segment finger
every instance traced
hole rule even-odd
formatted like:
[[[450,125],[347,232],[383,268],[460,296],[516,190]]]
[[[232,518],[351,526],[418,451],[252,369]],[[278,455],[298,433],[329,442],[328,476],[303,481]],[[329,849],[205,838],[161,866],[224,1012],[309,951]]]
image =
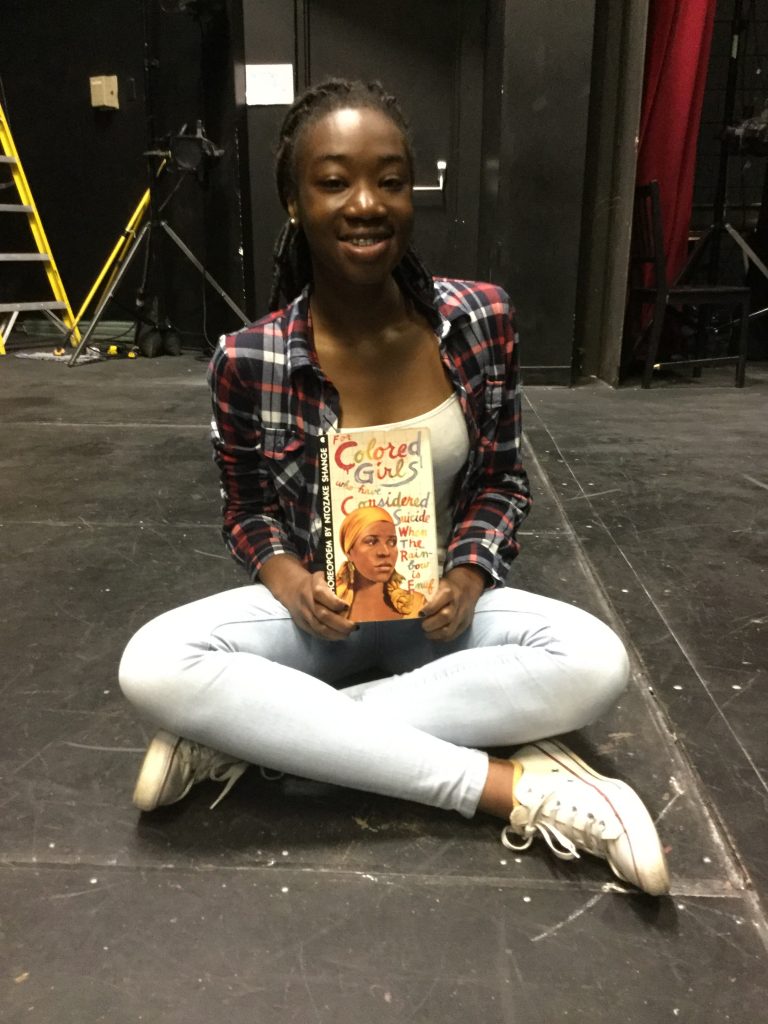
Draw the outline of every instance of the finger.
[[[456,613],[456,608],[451,604],[444,606],[428,616],[424,616],[423,627],[426,634],[435,634],[445,630],[454,620]],[[422,611],[426,612],[426,608]]]
[[[314,601],[333,611],[342,613],[348,610],[349,605],[336,595],[332,589],[330,588],[321,574],[315,574],[312,581],[311,591]]]
[[[359,627],[356,623],[351,621],[344,616],[335,613],[321,606],[316,606],[313,610],[314,625],[319,634],[325,638],[333,638],[344,639]]]
[[[437,642],[447,642],[452,640],[464,630],[465,626],[459,620],[453,620],[444,626],[427,633],[427,639]]]
[[[302,629],[309,634],[320,639],[331,641],[338,641],[346,639],[346,634],[338,632],[317,619],[307,619],[304,623],[300,624]]]
[[[330,590],[324,583],[323,585],[312,592],[312,596],[316,604],[325,608],[332,612],[341,614],[346,613],[349,609],[349,605]]]
[[[426,635],[427,639],[433,642],[446,642],[452,640],[458,631],[456,629],[454,624],[452,623],[438,629],[427,633]]]
[[[424,606],[421,612],[421,618],[427,618],[433,616],[449,605],[453,602],[453,592],[449,587],[441,583],[436,593]]]

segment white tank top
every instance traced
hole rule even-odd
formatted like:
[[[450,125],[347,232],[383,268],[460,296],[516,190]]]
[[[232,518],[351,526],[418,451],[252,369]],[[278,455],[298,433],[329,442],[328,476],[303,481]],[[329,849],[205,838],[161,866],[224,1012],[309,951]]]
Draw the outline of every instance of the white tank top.
[[[414,417],[396,422],[356,428],[338,428],[345,433],[354,433],[361,430],[424,427],[430,429],[430,435],[434,478],[438,544],[438,558],[441,571],[445,556],[445,550],[451,531],[453,516],[452,500],[455,483],[467,459],[469,452],[469,436],[458,397],[455,393],[433,409]]]

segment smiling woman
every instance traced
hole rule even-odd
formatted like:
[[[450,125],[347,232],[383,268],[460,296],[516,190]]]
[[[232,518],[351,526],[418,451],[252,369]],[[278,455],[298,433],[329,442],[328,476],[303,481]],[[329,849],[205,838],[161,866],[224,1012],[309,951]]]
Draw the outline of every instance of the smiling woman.
[[[233,556],[247,569],[253,585],[200,600],[149,622],[130,642],[120,667],[121,686],[140,711],[162,728],[149,745],[133,797],[143,811],[181,799],[202,778],[233,784],[249,763],[473,815],[478,811],[503,819],[502,843],[523,850],[540,834],[560,859],[575,859],[580,849],[604,858],[617,876],[655,895],[669,888],[665,859],[652,820],[637,794],[622,782],[600,776],[560,742],[541,738],[580,728],[610,707],[626,685],[629,664],[622,643],[606,624],[568,604],[506,587],[531,497],[522,463],[517,337],[508,297],[494,284],[432,278],[411,248],[413,163],[405,118],[382,86],[333,79],[301,95],[285,117],[277,154],[277,188],[289,218],[276,246],[272,313],[244,330],[221,339],[209,370],[214,412],[213,441],[224,497],[224,536]],[[386,513],[350,516],[341,533],[348,569],[347,590],[338,597],[318,569],[324,536],[319,457],[321,435],[352,428],[398,429],[405,423],[430,429],[442,574],[434,593],[417,608],[399,603],[394,527]],[[354,623],[349,610],[375,603],[383,621]],[[486,748],[528,743],[507,760],[488,756]]]
[[[297,187],[287,203],[290,214],[302,227],[313,258],[315,287],[343,287],[348,283],[378,288],[391,280],[391,273],[405,254],[412,229],[411,174],[402,134],[389,118],[377,111],[341,110],[306,128],[300,141],[297,154]]]

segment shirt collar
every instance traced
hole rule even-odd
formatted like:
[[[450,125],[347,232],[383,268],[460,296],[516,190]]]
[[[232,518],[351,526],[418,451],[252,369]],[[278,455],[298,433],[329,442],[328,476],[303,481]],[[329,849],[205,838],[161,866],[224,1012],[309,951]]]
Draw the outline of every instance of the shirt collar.
[[[309,303],[310,286],[308,284],[301,293],[286,307],[285,314],[286,319],[285,334],[286,371],[289,377],[301,367],[309,366],[319,372],[319,366],[313,344],[310,308]]]
[[[438,334],[442,341],[447,337],[454,325],[471,318],[472,308],[462,293],[456,289],[454,283],[442,278],[436,278],[434,282],[435,290],[435,307],[440,320]]]

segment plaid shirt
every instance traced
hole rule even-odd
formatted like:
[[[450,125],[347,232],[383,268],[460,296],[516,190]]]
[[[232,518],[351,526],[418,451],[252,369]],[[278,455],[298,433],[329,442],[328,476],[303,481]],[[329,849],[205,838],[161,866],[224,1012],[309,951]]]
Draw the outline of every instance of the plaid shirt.
[[[322,531],[319,509],[318,436],[339,427],[339,394],[319,366],[313,346],[308,288],[287,307],[236,333],[221,338],[207,372],[213,400],[212,440],[224,497],[224,539],[232,554],[256,581],[261,566],[274,554],[289,553],[314,569]],[[521,461],[520,385],[514,317],[506,294],[495,285],[437,278],[435,283],[436,329],[442,361],[459,398],[469,431],[470,453],[457,487],[452,530],[447,547],[444,572],[463,563],[483,569],[497,586],[503,585],[519,546],[514,537],[530,506],[528,483]]]

